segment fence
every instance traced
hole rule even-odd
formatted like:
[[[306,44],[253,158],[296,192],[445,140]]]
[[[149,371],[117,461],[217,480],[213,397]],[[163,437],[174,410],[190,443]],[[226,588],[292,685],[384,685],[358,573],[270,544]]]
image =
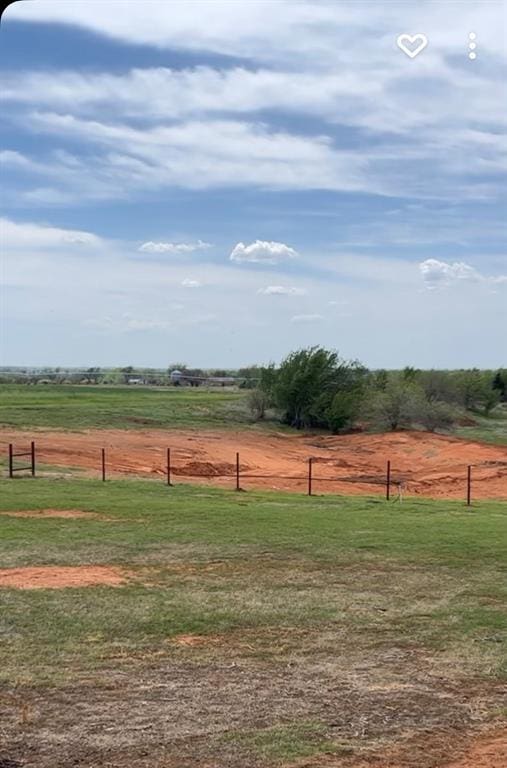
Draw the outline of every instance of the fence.
[[[315,473],[315,465],[329,463],[337,460],[333,457],[326,458],[320,457],[309,457],[306,466],[306,473],[301,475],[282,476],[254,474],[241,471],[240,453],[236,452],[233,472],[214,473],[207,475],[200,474],[197,476],[176,470],[172,463],[171,448],[167,447],[165,455],[165,470],[161,473],[167,486],[174,487],[174,475],[181,477],[207,479],[231,478],[234,490],[238,492],[244,490],[244,482],[250,480],[282,480],[301,483],[305,483],[307,496],[314,496],[317,483],[344,483],[344,477],[318,477]],[[386,501],[394,500],[401,503],[406,489],[406,483],[404,479],[393,475],[391,460],[386,460],[385,474],[373,477],[363,478],[357,482],[364,484],[382,486]],[[15,453],[13,443],[8,444],[8,477],[12,479],[15,473],[27,471],[34,477],[36,473],[35,459],[36,453],[35,441],[31,441],[29,451]],[[472,465],[468,465],[463,480],[464,498],[468,507],[472,504]],[[106,482],[108,474],[107,453],[103,446],[97,459],[97,467],[102,481]],[[30,456],[30,464],[26,466],[14,466],[14,458]],[[393,499],[393,488],[397,489],[397,494]]]
[[[22,471],[30,470],[32,476],[35,476],[35,442],[31,441],[30,451],[14,453],[14,447],[12,443],[9,443],[8,450],[8,472],[9,478],[14,478],[14,473]],[[30,464],[27,466],[14,466],[14,459],[16,458],[30,456]]]

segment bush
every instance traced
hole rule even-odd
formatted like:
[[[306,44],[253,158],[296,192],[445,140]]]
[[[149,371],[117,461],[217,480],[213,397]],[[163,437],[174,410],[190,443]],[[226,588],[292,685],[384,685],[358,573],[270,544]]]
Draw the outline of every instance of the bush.
[[[268,393],[258,388],[249,391],[247,402],[253,418],[257,421],[261,420],[265,418],[266,411],[269,406],[269,398]]]
[[[455,420],[455,416],[451,407],[447,404],[441,401],[424,399],[415,403],[413,415],[413,421],[420,424],[425,427],[428,431],[433,432],[439,429],[449,429],[453,424]]]
[[[405,381],[391,380],[387,383],[384,391],[373,392],[366,400],[365,415],[375,428],[394,431],[401,427],[411,425],[416,401],[420,395],[420,389],[414,385]]]

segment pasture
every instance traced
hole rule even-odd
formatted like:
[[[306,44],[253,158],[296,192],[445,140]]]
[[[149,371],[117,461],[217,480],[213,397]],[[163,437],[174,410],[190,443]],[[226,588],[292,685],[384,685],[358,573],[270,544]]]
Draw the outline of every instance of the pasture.
[[[46,385],[0,384],[0,425],[22,429],[41,429],[45,428],[78,431],[88,429],[122,429],[129,430],[187,428],[214,428],[289,429],[272,419],[254,424],[247,405],[248,390],[214,387],[190,388],[107,385]],[[487,417],[478,413],[468,416],[475,421],[475,425],[455,426],[451,433],[466,439],[507,446],[507,407],[498,407]]]
[[[249,421],[247,411],[244,405],[245,395],[242,391],[223,388],[197,388],[177,387],[157,388],[140,386],[48,385],[32,385],[0,384],[0,425],[19,428],[49,428],[79,431],[84,429],[103,428],[136,430],[148,428],[190,428],[213,427],[227,428],[229,424],[243,424]]]
[[[0,765],[46,768],[74,766],[101,768],[188,768],[199,765],[241,768],[276,766],[384,766],[434,768],[454,761],[461,766],[479,765],[471,756],[476,744],[495,743],[494,752],[506,748],[501,732],[507,713],[507,505],[499,502],[481,502],[468,509],[462,503],[412,500],[397,505],[366,497],[305,496],[263,491],[243,493],[187,485],[170,488],[150,480],[119,480],[103,483],[88,479],[21,478],[1,481],[0,513]],[[92,567],[96,583],[84,587],[78,580]]]

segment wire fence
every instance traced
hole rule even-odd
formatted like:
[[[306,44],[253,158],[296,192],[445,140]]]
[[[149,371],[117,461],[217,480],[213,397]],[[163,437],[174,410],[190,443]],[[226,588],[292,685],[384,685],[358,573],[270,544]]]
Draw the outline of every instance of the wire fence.
[[[323,492],[330,487],[346,484],[358,484],[369,489],[373,487],[388,501],[402,502],[404,497],[410,490],[410,484],[406,477],[406,473],[396,472],[390,460],[386,460],[384,471],[377,474],[347,476],[319,475],[316,470],[317,466],[333,468],[333,462],[336,466],[336,457],[310,457],[301,464],[301,474],[277,474],[247,471],[241,464],[240,451],[236,452],[234,461],[229,464],[227,470],[220,470],[220,466],[204,462],[210,472],[203,471],[201,465],[198,472],[187,472],[187,465],[175,464],[174,454],[169,446],[165,450],[164,459],[150,468],[113,462],[104,446],[97,452],[96,461],[97,476],[104,482],[115,476],[129,474],[138,475],[147,471],[163,480],[168,487],[173,487],[181,482],[206,481],[217,483],[230,480],[230,488],[238,492],[258,487],[258,481],[263,481],[263,488],[269,483],[282,481],[289,489],[293,487],[309,496],[316,495],[318,491]],[[13,443],[8,444],[8,478],[13,479],[19,473],[29,472],[32,477],[36,477],[36,443],[32,440],[29,450],[16,452]],[[467,465],[463,470],[463,498],[469,507],[472,502],[472,465]],[[19,466],[14,459],[30,457],[30,463]]]

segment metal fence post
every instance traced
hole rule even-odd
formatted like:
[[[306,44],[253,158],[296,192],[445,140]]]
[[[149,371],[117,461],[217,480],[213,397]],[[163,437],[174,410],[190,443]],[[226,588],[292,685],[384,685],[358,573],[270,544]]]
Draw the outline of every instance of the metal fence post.
[[[472,467],[468,464],[467,473],[467,506],[471,506],[471,471]]]
[[[240,459],[239,452],[237,452],[236,455],[236,491],[240,491]]]
[[[308,466],[308,496],[312,496],[312,473],[313,459],[309,457]]]
[[[106,479],[106,466],[105,453],[105,449],[103,448],[101,449],[102,467],[102,481],[104,482]]]
[[[31,473],[34,478],[35,475],[35,443],[33,440],[31,443]]]
[[[9,442],[8,451],[8,460],[9,474],[9,478],[13,478],[13,444]]]
[[[167,447],[167,485],[170,486],[172,485],[171,478],[171,449]]]
[[[391,463],[389,459],[387,462],[386,484],[386,500],[389,501],[390,499],[390,495],[391,473]]]

